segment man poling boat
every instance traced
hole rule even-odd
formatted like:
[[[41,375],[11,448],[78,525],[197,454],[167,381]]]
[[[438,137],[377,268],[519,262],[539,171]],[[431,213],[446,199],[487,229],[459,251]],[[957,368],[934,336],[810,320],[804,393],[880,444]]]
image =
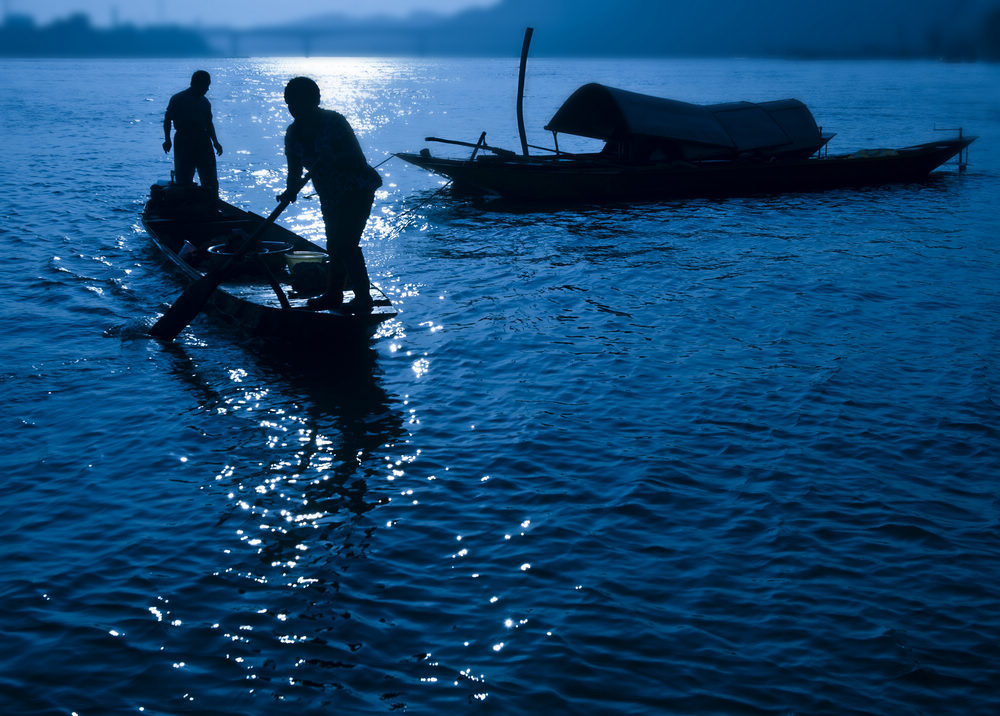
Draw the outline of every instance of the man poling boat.
[[[198,186],[184,186],[164,181],[153,186],[141,218],[153,242],[171,268],[188,287],[149,331],[154,336],[172,341],[204,308],[234,321],[252,335],[305,344],[336,343],[348,333],[364,334],[396,314],[387,296],[373,284],[347,291],[352,299],[360,292],[371,302],[371,311],[358,315],[337,311],[313,310],[308,307],[309,298],[322,294],[326,287],[328,253],[321,247],[274,222],[289,203],[283,200],[267,219],[224,202]]]
[[[212,146],[221,155],[205,94],[210,82],[207,72],[199,71],[193,74],[190,88],[172,97],[164,121],[164,151],[170,151],[170,125],[177,127],[175,181],[153,186],[142,219],[154,242],[190,282],[186,290],[152,326],[150,334],[171,341],[209,304],[242,321],[253,333],[322,342],[321,332],[360,326],[370,327],[394,315],[385,294],[371,284],[359,243],[382,179],[365,159],[353,129],[340,113],[319,108],[320,92],[314,80],[297,76],[285,88],[285,101],[294,120],[286,132],[287,184],[277,206],[265,220],[219,200]],[[307,182],[312,181],[320,197],[326,232],[326,250],[274,224]],[[301,273],[310,267],[302,254],[321,255],[322,280],[301,291],[302,276],[294,304],[282,286],[284,264],[269,267],[265,255],[286,252],[299,254],[288,258],[289,269]],[[301,314],[329,311],[326,318],[305,318]],[[247,268],[259,267],[255,281],[251,280]],[[343,301],[347,287],[352,295],[346,306]],[[196,169],[202,186],[192,181]],[[270,290],[258,291],[265,284]]]

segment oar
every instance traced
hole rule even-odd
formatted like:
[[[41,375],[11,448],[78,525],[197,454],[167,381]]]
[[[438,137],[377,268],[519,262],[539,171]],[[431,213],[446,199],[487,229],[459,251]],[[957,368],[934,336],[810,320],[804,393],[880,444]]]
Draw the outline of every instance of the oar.
[[[172,341],[202,310],[215,290],[228,276],[232,267],[246,254],[257,245],[266,229],[271,225],[290,203],[290,199],[282,198],[278,205],[265,220],[221,266],[205,274],[188,287],[184,292],[152,327],[149,332],[152,336]],[[299,185],[298,190],[308,182],[310,175],[306,173]]]
[[[258,261],[271,287],[275,293],[283,310],[291,310],[291,305],[274,272],[268,264],[262,257],[258,256]]]

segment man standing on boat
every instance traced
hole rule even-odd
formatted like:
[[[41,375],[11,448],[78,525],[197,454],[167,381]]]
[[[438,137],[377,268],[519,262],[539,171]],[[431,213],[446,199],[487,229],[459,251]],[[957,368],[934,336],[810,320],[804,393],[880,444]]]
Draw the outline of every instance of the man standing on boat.
[[[375,191],[382,183],[380,176],[368,163],[352,128],[344,116],[337,112],[320,108],[320,89],[313,79],[297,77],[288,82],[284,92],[285,103],[294,120],[285,133],[285,149],[288,168],[286,191],[278,198],[294,201],[299,188],[304,167],[310,171],[313,184],[320,198],[330,259],[326,294],[308,301],[309,307],[315,309],[336,309],[342,305],[345,276],[353,287],[355,298],[343,308],[354,313],[370,313],[372,306],[367,269],[359,243],[373,205]]]
[[[202,187],[218,196],[216,153],[221,156],[223,149],[217,138],[212,119],[211,105],[206,97],[211,81],[209,73],[203,70],[193,72],[189,88],[173,95],[168,104],[163,123],[164,135],[163,149],[167,153],[174,147],[175,180],[178,184],[187,185],[193,184],[194,175],[196,170]],[[171,143],[171,124],[175,129],[174,144]]]

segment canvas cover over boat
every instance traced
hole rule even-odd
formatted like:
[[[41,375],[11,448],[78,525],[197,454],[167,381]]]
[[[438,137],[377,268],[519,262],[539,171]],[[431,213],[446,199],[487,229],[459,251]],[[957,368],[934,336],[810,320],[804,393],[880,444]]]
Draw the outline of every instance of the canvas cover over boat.
[[[699,105],[622,90],[591,82],[581,87],[570,96],[544,128],[550,131],[603,140],[612,148],[632,150],[633,158],[648,158],[657,152],[670,159],[694,160],[734,158],[741,155],[758,154],[774,156],[809,155],[818,150],[829,138],[822,135],[809,109],[800,100],[788,99],[760,103],[740,102],[706,105]],[[634,157],[636,147],[642,147],[643,157]]]

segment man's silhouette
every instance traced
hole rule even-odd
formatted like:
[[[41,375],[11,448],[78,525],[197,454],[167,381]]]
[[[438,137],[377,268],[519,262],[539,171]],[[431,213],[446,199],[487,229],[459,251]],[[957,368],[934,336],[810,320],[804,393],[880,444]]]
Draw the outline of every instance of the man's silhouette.
[[[209,73],[198,69],[191,77],[190,87],[172,96],[165,113],[163,126],[165,139],[162,146],[168,154],[172,145],[170,135],[171,123],[175,129],[174,150],[175,181],[179,184],[192,185],[196,169],[202,186],[217,196],[218,186],[215,152],[221,156],[223,149],[217,139],[212,119],[211,105],[206,97],[211,81]]]
[[[376,189],[382,185],[381,177],[367,162],[354,131],[344,116],[337,112],[320,108],[320,90],[315,81],[305,77],[296,77],[287,83],[284,94],[288,110],[294,120],[285,133],[285,149],[288,168],[287,189],[279,198],[294,202],[304,168],[310,171],[313,185],[319,196],[326,231],[327,249],[330,256],[327,291],[324,295],[309,300],[308,307],[315,309],[339,309],[342,304],[345,273],[353,288],[355,297],[343,310],[358,313],[370,312],[372,307],[366,263],[359,242],[371,212]]]

